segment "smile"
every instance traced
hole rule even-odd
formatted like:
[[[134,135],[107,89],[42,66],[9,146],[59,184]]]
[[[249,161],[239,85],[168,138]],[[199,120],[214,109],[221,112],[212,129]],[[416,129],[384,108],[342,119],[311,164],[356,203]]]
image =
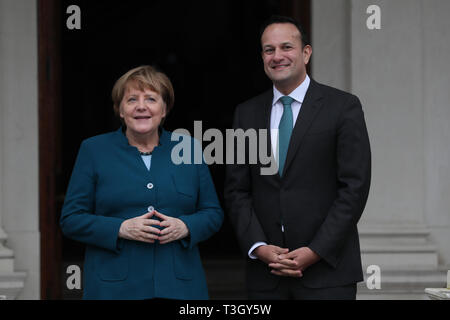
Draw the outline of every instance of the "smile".
[[[277,70],[284,69],[290,66],[289,64],[284,64],[282,65],[278,65],[272,66],[272,70],[273,69]]]

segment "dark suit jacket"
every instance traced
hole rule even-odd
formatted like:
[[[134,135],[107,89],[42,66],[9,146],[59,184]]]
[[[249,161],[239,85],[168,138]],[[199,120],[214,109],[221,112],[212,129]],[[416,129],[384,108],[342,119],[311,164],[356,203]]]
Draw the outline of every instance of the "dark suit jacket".
[[[172,148],[179,142],[171,141],[171,133],[162,129],[160,145],[153,150],[150,170],[147,169],[136,147],[130,146],[126,137],[120,129],[115,132],[99,135],[83,141],[73,170],[65,200],[60,221],[63,233],[68,237],[86,244],[84,268],[84,299],[146,299],[156,297],[174,299],[208,299],[207,285],[198,248],[198,243],[207,239],[220,229],[223,219],[223,215],[208,168],[205,163],[175,165],[171,159]],[[165,244],[140,242],[118,238],[118,232],[123,221],[143,214],[149,211],[151,207],[166,215],[181,219],[189,229],[189,237]]]
[[[293,130],[282,178],[278,174],[266,176],[260,174],[261,164],[234,164],[227,167],[225,198],[230,219],[236,230],[239,243],[245,255],[254,243],[261,241],[293,250],[306,245],[321,257],[320,261],[306,269],[302,278],[292,278],[293,282],[307,287],[318,288],[339,286],[363,281],[357,224],[365,206],[369,190],[371,170],[371,158],[369,141],[362,108],[359,99],[354,95],[317,83],[312,78]],[[237,106],[232,127],[246,130],[250,128],[270,130],[270,119],[273,94],[270,90]],[[247,259],[247,285],[250,290],[264,290],[274,288],[279,280],[278,276],[272,275],[268,266],[259,260]],[[270,133],[267,137],[267,150],[271,150]],[[285,232],[280,229],[282,220]]]

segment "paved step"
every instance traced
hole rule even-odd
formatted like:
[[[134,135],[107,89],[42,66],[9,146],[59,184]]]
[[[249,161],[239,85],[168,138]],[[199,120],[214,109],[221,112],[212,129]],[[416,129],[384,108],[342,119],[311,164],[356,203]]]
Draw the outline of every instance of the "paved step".
[[[0,274],[0,300],[9,300],[16,299],[21,290],[24,288],[24,284],[26,276],[26,273],[22,272],[14,272],[12,273]]]
[[[209,290],[210,299],[214,300],[218,299],[227,300],[241,300],[247,298],[245,287],[245,260],[242,258],[211,258],[209,259],[203,259],[203,263]]]
[[[365,279],[364,282],[358,284],[358,295],[357,299],[364,300],[378,300],[383,299],[388,300],[392,299],[399,300],[428,300],[429,298],[425,292],[425,288],[441,288],[446,287],[446,281],[447,267],[441,267],[434,270],[419,270],[415,269],[393,270],[382,270],[381,273],[380,289],[368,289],[367,280],[370,275],[365,275]]]

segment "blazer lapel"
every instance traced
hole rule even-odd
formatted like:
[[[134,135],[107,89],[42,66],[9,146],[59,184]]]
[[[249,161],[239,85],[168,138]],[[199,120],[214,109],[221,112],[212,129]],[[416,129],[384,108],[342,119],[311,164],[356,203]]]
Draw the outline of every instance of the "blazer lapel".
[[[287,155],[285,165],[283,171],[283,176],[284,176],[293,160],[295,155],[301,144],[302,139],[308,130],[311,124],[322,107],[321,103],[322,95],[320,89],[318,85],[312,78],[303,102],[291,136]]]

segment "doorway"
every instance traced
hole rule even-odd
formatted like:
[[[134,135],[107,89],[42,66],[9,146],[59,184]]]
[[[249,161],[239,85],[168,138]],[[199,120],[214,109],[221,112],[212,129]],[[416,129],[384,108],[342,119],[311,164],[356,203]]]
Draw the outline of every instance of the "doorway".
[[[168,0],[142,2],[133,0],[117,2],[101,1],[48,0],[39,2],[39,30],[40,112],[41,262],[41,299],[79,299],[83,290],[69,290],[65,284],[67,265],[82,266],[84,246],[61,235],[58,222],[68,182],[81,141],[88,137],[117,129],[120,124],[112,112],[111,91],[116,79],[130,69],[143,64],[155,65],[169,76],[174,86],[175,94],[175,105],[164,125],[168,131],[183,127],[193,133],[194,120],[203,120],[203,129],[216,128],[222,131],[231,127],[234,109],[237,104],[270,88],[271,84],[264,73],[259,48],[259,25],[272,14],[281,14],[300,19],[308,34],[310,29],[310,1],[272,0],[183,2]],[[233,230],[226,217],[222,229],[210,239],[199,246],[206,271],[211,298],[244,298],[243,262]],[[66,27],[67,7],[75,4],[81,9],[81,29],[70,30]],[[210,170],[223,208],[224,165],[211,165]],[[220,279],[233,279],[235,283],[225,283]]]

